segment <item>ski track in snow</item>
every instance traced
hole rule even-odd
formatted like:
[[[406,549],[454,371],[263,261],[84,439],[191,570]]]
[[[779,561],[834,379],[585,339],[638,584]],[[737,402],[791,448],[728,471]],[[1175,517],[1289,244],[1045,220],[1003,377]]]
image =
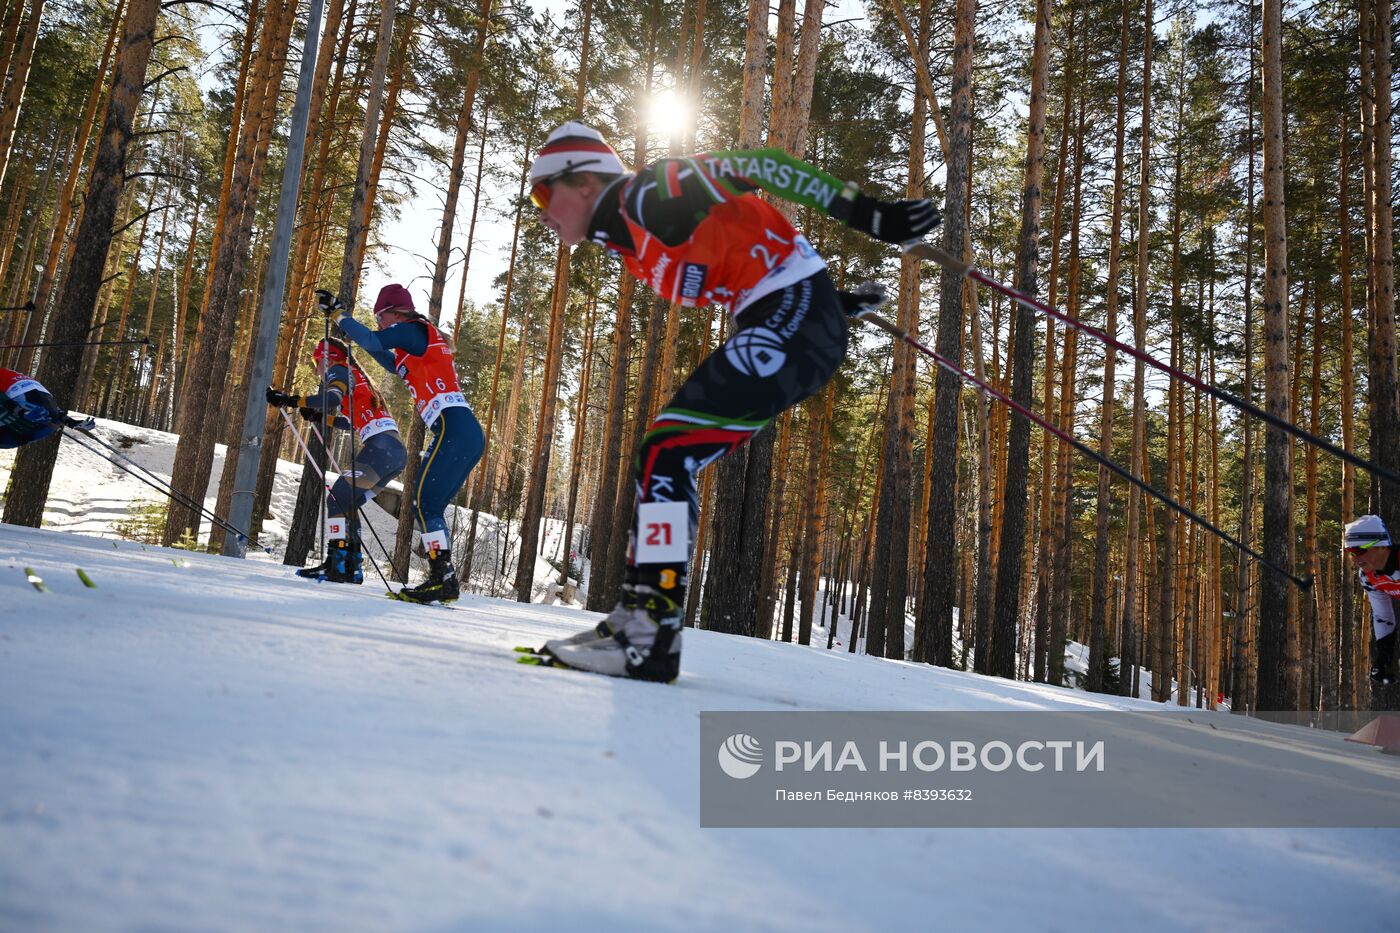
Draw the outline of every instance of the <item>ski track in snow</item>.
[[[302,582],[277,565],[0,525],[0,930],[467,930],[484,929],[883,930],[906,929],[1395,929],[1400,923],[1400,831],[1180,830],[701,830],[698,826],[698,713],[726,709],[1144,709],[1154,705],[778,643],[687,631],[683,676],[671,687],[513,664],[511,649],[589,625],[598,617],[577,610],[471,597],[454,613],[389,601],[371,583],[359,588]],[[25,565],[42,575],[51,592],[38,593],[25,581]],[[87,590],[73,571],[80,565],[98,584]]]

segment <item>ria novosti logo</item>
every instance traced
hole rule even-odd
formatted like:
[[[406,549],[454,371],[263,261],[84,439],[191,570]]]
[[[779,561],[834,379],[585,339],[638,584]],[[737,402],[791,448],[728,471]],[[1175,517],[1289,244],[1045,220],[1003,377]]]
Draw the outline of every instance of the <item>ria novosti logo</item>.
[[[731,778],[743,780],[751,777],[760,770],[763,758],[762,748],[758,740],[747,734],[737,733],[728,737],[721,745],[718,752],[718,761],[722,770]]]

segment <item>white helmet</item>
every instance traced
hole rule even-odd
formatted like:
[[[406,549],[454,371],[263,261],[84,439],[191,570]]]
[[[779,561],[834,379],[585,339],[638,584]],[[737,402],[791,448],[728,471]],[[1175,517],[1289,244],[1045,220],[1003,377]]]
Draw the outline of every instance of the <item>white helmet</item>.
[[[1374,546],[1390,547],[1392,543],[1388,530],[1380,517],[1375,515],[1363,515],[1345,526],[1343,537],[1343,549],[1368,548]]]

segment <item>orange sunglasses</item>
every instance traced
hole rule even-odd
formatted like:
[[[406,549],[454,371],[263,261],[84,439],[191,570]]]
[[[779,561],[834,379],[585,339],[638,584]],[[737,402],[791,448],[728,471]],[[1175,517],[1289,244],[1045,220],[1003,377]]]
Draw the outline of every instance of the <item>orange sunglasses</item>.
[[[544,177],[534,183],[530,191],[530,199],[532,204],[542,212],[548,209],[552,196],[552,185],[565,176],[580,171],[584,166],[596,163],[602,160],[595,158],[583,160],[577,163],[570,163],[560,170]]]

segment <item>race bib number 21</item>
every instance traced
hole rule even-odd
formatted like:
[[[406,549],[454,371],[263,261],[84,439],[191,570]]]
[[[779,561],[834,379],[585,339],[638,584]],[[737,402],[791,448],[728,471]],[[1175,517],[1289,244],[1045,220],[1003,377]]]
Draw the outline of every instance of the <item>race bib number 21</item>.
[[[636,560],[638,564],[686,562],[689,554],[689,506],[683,502],[642,503],[638,508],[638,539],[636,543]]]

